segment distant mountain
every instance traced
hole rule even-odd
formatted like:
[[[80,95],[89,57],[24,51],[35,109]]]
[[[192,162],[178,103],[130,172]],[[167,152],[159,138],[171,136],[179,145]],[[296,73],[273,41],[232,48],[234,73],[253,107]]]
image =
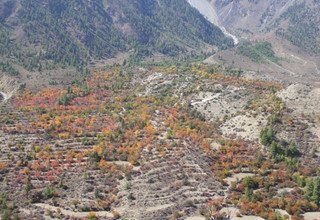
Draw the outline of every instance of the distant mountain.
[[[184,0],[67,0],[1,0],[0,5],[0,54],[4,59],[14,60],[24,67],[29,70],[58,63],[80,65],[92,59],[104,59],[112,57],[121,52],[134,51],[135,56],[142,57],[157,53],[172,56],[191,50],[198,50],[206,46],[212,46],[221,48],[232,46],[232,39],[226,37],[220,29],[212,24]]]
[[[270,34],[274,34],[275,37],[279,37],[286,40],[310,54],[320,54],[320,0],[271,0],[267,1],[259,0],[233,1],[235,0],[208,0],[215,9],[220,24],[236,35],[248,38],[255,36]]]
[[[284,81],[289,81],[294,78],[293,82],[298,80],[313,82],[319,78],[320,70],[320,0],[211,0],[186,0],[214,24],[220,27],[226,35],[230,36],[234,39],[239,39],[239,44],[235,47],[228,50],[221,51],[210,57],[205,62],[212,63],[216,63],[255,72],[254,76],[263,77]]]

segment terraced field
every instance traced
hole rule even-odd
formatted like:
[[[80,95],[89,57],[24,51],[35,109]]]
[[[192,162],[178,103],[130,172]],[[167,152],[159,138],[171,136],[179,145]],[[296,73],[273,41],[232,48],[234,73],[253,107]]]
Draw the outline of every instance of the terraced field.
[[[239,217],[277,219],[278,209],[291,215],[293,219],[301,219],[320,210],[312,191],[310,198],[308,189],[316,184],[319,173],[318,139],[315,135],[316,117],[311,113],[313,120],[303,118],[286,99],[277,97],[287,93],[279,83],[253,80],[210,72],[211,66],[197,65],[186,68],[170,68],[122,69],[117,67],[95,73],[83,81],[75,82],[65,89],[51,88],[37,92],[21,91],[13,98],[2,104],[0,118],[1,123],[0,138],[0,204],[3,220],[12,215],[24,219],[76,218],[81,219],[194,219]]]

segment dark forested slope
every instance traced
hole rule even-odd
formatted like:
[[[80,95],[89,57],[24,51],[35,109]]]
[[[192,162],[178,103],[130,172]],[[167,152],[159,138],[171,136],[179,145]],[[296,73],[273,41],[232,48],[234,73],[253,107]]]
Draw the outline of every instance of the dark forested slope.
[[[188,50],[194,50],[207,45],[220,47],[232,46],[232,40],[225,37],[220,29],[208,22],[198,11],[193,8],[184,0],[98,0],[94,1],[86,0],[5,0],[0,3],[0,52],[3,57],[12,59],[30,70],[49,63],[61,63],[73,65],[78,65],[86,62],[91,59],[103,59],[112,57],[121,52],[134,50],[138,56],[145,56],[157,52],[167,55],[175,55]]]

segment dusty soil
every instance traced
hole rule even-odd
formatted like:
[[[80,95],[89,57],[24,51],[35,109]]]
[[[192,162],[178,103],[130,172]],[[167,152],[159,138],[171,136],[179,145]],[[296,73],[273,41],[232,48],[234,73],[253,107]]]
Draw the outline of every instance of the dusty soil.
[[[228,120],[223,124],[222,123],[221,130],[222,132],[225,137],[234,138],[241,138],[245,140],[254,141],[258,141],[261,129],[265,127],[267,125],[267,121],[268,115],[256,115],[248,113],[247,114],[243,114],[235,116]]]
[[[207,120],[214,121],[223,118],[224,115],[231,115],[243,109],[250,97],[248,93],[245,88],[241,88],[232,86],[225,87],[225,88],[221,85],[213,85],[211,92],[201,92],[197,93],[192,96],[191,104],[196,110],[200,112],[205,116]]]
[[[236,174],[235,174],[232,176],[224,179],[224,181],[228,183],[229,187],[233,181],[234,182],[240,181],[244,178],[247,177],[251,177],[255,175],[252,173],[238,173]]]
[[[319,72],[319,68],[320,66],[319,59],[314,57],[302,56],[301,54],[279,51],[277,55],[281,58],[280,64],[267,60],[261,63],[256,63],[252,61],[247,57],[241,55],[236,52],[236,49],[232,49],[223,51],[222,51],[205,60],[204,62],[210,64],[217,64],[229,66],[242,69],[244,71],[243,75],[248,78],[268,80],[278,81],[287,85],[293,83],[309,84],[320,87]]]
[[[293,84],[278,93],[278,97],[282,98],[286,104],[287,107],[292,110],[292,115],[291,115],[293,123],[297,125],[296,128],[286,129],[282,130],[278,135],[279,137],[284,138],[293,138],[292,133],[292,129],[295,130],[295,138],[307,152],[311,152],[314,154],[319,154],[320,150],[319,144],[320,142],[320,112],[319,108],[320,104],[320,88],[307,85],[297,84]],[[299,135],[299,131],[304,130],[304,136]]]

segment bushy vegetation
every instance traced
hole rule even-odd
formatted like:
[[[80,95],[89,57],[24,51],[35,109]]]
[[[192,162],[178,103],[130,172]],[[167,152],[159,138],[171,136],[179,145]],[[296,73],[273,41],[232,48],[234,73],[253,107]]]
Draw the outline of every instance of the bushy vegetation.
[[[3,55],[9,55],[13,52],[15,48],[11,41],[10,40],[10,32],[7,27],[5,27],[1,22],[0,27],[0,54]]]
[[[2,219],[9,220],[10,218],[10,212],[7,206],[8,195],[6,193],[2,193],[0,196],[0,207],[1,213],[0,211],[1,217]]]
[[[305,181],[305,187],[304,191],[305,195],[306,198],[312,201],[318,205],[320,205],[320,177],[316,177],[318,178],[307,178]]]
[[[292,170],[297,170],[299,163],[298,157],[300,156],[300,153],[298,149],[297,144],[293,141],[288,142],[284,140],[280,140],[276,137],[276,133],[275,128],[277,124],[281,123],[280,116],[280,112],[277,112],[272,114],[269,118],[267,127],[261,131],[260,136],[260,141],[262,145],[266,146],[271,154],[272,159],[277,163],[278,162],[285,162],[288,168]],[[276,98],[274,99],[276,100],[281,101]]]
[[[270,43],[266,41],[262,41],[260,42],[256,42],[252,43],[248,42],[245,42],[241,45],[238,48],[239,53],[249,58],[254,62],[260,63],[264,61],[269,60],[273,62],[279,62],[279,58],[275,55],[274,51],[273,51],[271,43]]]
[[[202,155],[201,164],[203,168],[196,166],[186,166],[191,174],[179,176],[167,186],[172,191],[181,187],[193,189],[193,184],[203,177],[204,184],[214,185],[206,179],[213,177],[217,184],[226,185],[225,178],[243,172],[252,174],[242,179],[237,179],[230,186],[227,196],[221,195],[222,200],[214,201],[218,191],[213,188],[213,196],[200,194],[204,201],[183,198],[183,208],[195,210],[201,205],[202,213],[208,218],[223,214],[218,212],[225,206],[234,206],[239,208],[241,214],[262,216],[267,219],[276,219],[275,209],[284,209],[296,218],[306,211],[319,211],[319,184],[316,178],[320,171],[318,167],[313,167],[300,153],[294,141],[277,140],[277,134],[283,122],[283,115],[286,110],[283,102],[274,95],[282,86],[272,82],[253,80],[221,74],[220,70],[221,66],[196,65],[175,66],[150,66],[144,69],[115,67],[95,72],[90,76],[76,80],[67,88],[47,88],[38,92],[24,90],[12,100],[14,110],[8,108],[0,118],[2,132],[11,141],[3,148],[8,149],[7,153],[1,154],[1,158],[10,158],[0,165],[1,175],[9,179],[12,183],[8,189],[4,183],[0,185],[1,190],[10,192],[7,200],[16,202],[18,207],[25,207],[25,199],[19,200],[25,194],[28,201],[53,204],[60,207],[71,207],[75,210],[89,212],[99,210],[111,211],[122,202],[138,203],[142,201],[135,180],[145,173],[151,173],[152,178],[146,178],[146,184],[158,184],[157,179],[162,177],[167,185],[167,176],[161,177],[165,172],[169,173],[173,170],[181,175],[179,162],[185,166],[181,157],[197,159],[193,154]],[[189,85],[178,93],[184,95],[194,92],[196,87],[206,86],[208,90],[215,84],[226,86],[244,87],[259,96],[257,100],[250,102],[247,108],[256,111],[260,110],[270,115],[267,126],[261,133],[261,141],[265,145],[265,150],[257,143],[247,142],[243,140],[227,140],[219,132],[219,122],[209,124],[200,113],[194,110],[186,103],[181,103],[181,96],[173,96],[179,83]],[[160,72],[162,76],[172,79],[172,84],[159,87],[154,93],[143,93],[148,85],[142,85],[143,79]],[[278,191],[286,187],[295,188],[292,192],[279,195]],[[84,196],[87,200],[79,201],[72,196],[78,193]],[[125,184],[119,197],[119,183],[122,179]],[[4,215],[19,210],[13,207],[4,211]],[[217,150],[211,147],[211,143],[217,143],[221,146]],[[190,181],[187,176],[195,174],[196,181]],[[164,169],[163,164],[169,165],[168,172]],[[154,175],[154,170],[160,170],[159,175]],[[115,217],[120,216],[113,211]],[[135,95],[139,92],[145,95]],[[20,139],[14,137],[27,137]]]
[[[0,62],[0,71],[4,72],[10,75],[15,76],[19,75],[19,71],[18,71],[13,67],[12,66],[9,62]]]

